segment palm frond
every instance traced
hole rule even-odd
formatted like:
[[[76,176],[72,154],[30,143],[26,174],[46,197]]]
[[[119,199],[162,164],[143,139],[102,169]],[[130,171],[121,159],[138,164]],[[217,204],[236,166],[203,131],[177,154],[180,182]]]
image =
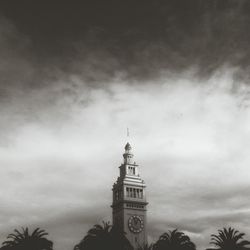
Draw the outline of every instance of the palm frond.
[[[211,240],[210,244],[211,244],[218,247],[217,249],[220,250],[229,249],[233,249],[238,250],[236,249],[242,250],[247,248],[245,246],[250,244],[250,242],[248,241],[242,240],[245,235],[244,233],[241,233],[237,230],[231,227],[227,228],[225,228],[218,230],[218,234],[217,235],[213,234],[211,236]]]

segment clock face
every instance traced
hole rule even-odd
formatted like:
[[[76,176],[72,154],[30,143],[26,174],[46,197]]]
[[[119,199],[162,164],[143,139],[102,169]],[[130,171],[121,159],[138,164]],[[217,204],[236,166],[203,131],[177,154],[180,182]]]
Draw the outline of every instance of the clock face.
[[[140,216],[134,215],[135,216],[131,216],[128,221],[128,225],[131,232],[135,233],[139,233],[143,230],[144,226],[144,224],[143,220]]]

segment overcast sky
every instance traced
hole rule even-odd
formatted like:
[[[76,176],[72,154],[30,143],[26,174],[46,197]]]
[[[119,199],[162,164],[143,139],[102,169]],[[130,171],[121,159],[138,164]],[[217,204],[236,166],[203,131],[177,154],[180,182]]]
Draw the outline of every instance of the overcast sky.
[[[241,0],[188,0],[166,0],[108,1],[76,1],[72,3],[60,1],[42,1],[34,3],[27,1],[0,1],[0,190],[0,236],[1,242],[16,228],[23,226],[40,227],[47,230],[56,250],[68,250],[81,240],[91,226],[104,220],[111,220],[111,188],[118,175],[118,170],[126,142],[130,141],[137,162],[141,168],[141,175],[147,184],[149,240],[154,241],[165,231],[175,228],[185,231],[201,250],[208,245],[210,234],[225,226],[232,226],[247,234],[246,238],[250,239],[250,201],[249,197],[250,181],[250,96],[249,78],[250,38],[250,2]],[[126,137],[126,127],[130,127],[130,139]]]

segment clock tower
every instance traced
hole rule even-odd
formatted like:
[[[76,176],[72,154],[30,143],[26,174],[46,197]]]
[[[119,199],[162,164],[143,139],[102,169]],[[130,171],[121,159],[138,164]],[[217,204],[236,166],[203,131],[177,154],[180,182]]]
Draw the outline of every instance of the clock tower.
[[[128,142],[125,147],[125,152],[123,155],[124,160],[120,167],[120,174],[113,186],[113,201],[112,205],[113,213],[113,225],[116,226],[125,232],[127,237],[134,249],[138,249],[140,246],[144,246],[147,242],[147,232],[146,228],[147,224],[146,215],[146,207],[147,205],[145,191],[146,186],[144,182],[141,178],[139,174],[139,167],[133,160],[133,156],[130,144]]]

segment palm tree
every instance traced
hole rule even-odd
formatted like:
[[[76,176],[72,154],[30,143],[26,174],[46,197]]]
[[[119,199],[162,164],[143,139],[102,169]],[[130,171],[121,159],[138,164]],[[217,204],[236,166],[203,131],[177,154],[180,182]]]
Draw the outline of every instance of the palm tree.
[[[112,226],[107,222],[103,222],[103,225],[94,225],[94,227],[89,230],[87,234],[80,243],[75,246],[73,250],[101,250],[105,249],[110,250],[131,250],[133,249],[131,245],[125,236],[124,232],[113,226]]]
[[[206,249],[209,250],[215,249],[218,250],[241,250],[250,249],[250,248],[249,248],[245,246],[250,245],[250,242],[245,240],[243,240],[243,236],[245,236],[245,234],[238,231],[230,227],[228,229],[224,228],[222,230],[218,230],[218,235],[212,234],[211,236],[211,240],[210,244],[214,245],[217,248]]]
[[[32,234],[29,234],[29,231],[27,227],[26,228],[22,228],[22,232],[16,229],[15,228],[14,233],[12,233],[7,236],[7,240],[2,243],[2,245],[1,250],[52,250],[53,245],[52,241],[50,241],[44,237],[48,235],[49,234],[39,228],[35,229]]]
[[[189,237],[182,232],[180,232],[176,229],[172,231],[170,231],[167,233],[162,234],[157,242],[154,244],[153,249],[154,250],[195,250],[196,248],[195,244],[191,241]]]
[[[147,245],[149,244],[145,244],[145,245],[139,247],[137,250],[153,250],[153,244]]]

